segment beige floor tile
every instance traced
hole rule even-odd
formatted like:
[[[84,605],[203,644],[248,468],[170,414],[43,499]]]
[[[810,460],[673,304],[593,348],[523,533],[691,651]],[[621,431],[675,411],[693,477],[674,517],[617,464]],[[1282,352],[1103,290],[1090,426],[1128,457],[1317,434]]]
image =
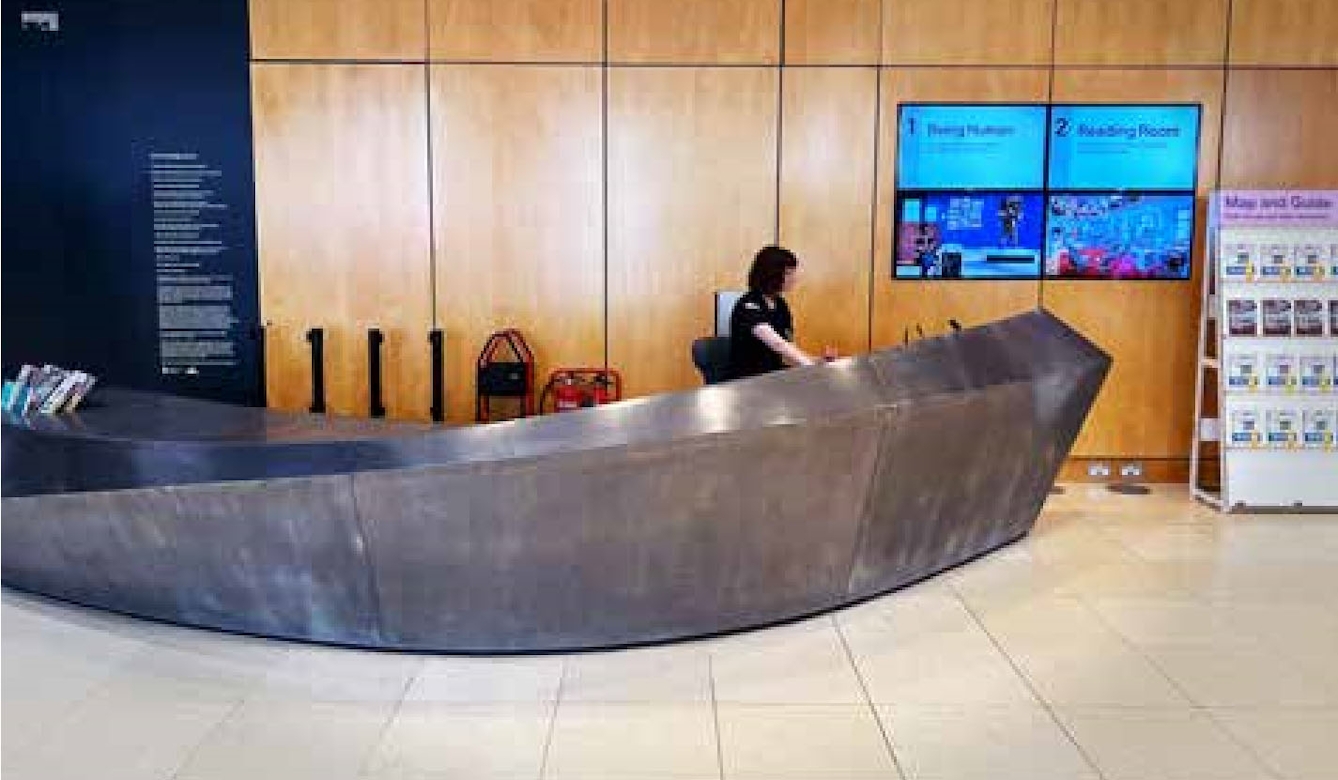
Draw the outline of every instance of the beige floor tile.
[[[1213,646],[1151,646],[1145,649],[1149,656],[1196,704],[1214,707],[1255,706],[1338,706],[1338,674],[1331,657],[1326,660],[1296,657],[1271,647],[1217,645]]]
[[[30,777],[48,780],[152,780],[172,777],[209,733],[229,715],[235,704],[218,700],[166,701],[156,697],[142,697],[120,691],[103,691],[85,700],[45,734],[39,745],[21,754],[4,768],[4,777]]]
[[[332,777],[357,776],[370,753],[376,746],[396,706],[393,702],[279,702],[254,699],[243,704],[204,740],[177,775],[178,780],[228,780],[271,777],[287,780],[325,780]]]
[[[424,657],[408,654],[298,645],[294,647],[268,671],[252,695],[269,699],[286,700],[376,702],[398,702],[404,695],[411,681],[424,664]]]
[[[693,645],[642,648],[576,655],[569,659],[562,685],[562,701],[567,702],[637,702],[654,703],[691,702],[706,703],[711,701],[711,676],[709,652],[704,646]]]
[[[1245,709],[1213,710],[1213,717],[1249,748],[1270,768],[1288,778],[1318,779],[1325,776],[1338,778],[1338,708],[1318,710],[1294,709]]]
[[[731,638],[711,646],[711,669],[716,700],[720,702],[756,704],[858,704],[867,701],[844,644],[830,619],[801,625],[780,627]]]
[[[863,619],[842,624],[842,631],[851,650],[861,677],[874,703],[929,704],[1037,704],[1026,683],[990,637],[970,616],[963,622],[945,616],[939,619],[937,629],[931,620],[910,621],[910,626],[899,625],[896,616],[880,619]]]
[[[509,658],[428,657],[405,695],[405,701],[461,703],[544,702],[556,700],[563,673],[565,659],[559,656]]]
[[[536,777],[539,772],[553,714],[553,704],[509,704],[463,705],[422,702],[404,702],[391,720],[382,737],[364,765],[367,774],[392,777]]]
[[[1023,707],[974,706],[970,707],[932,707],[888,706],[879,708],[879,715],[887,729],[902,769],[910,780],[1026,780],[1045,777],[1096,778],[1097,773],[1048,711],[1039,706]]]
[[[641,774],[681,778],[719,775],[719,765],[714,718],[709,704],[645,704],[637,703],[607,704],[563,702],[559,705],[543,777],[570,780],[589,777],[618,777]]]
[[[1267,771],[1204,712],[1188,709],[1082,708],[1059,710],[1059,717],[1106,780],[1144,780],[1149,777],[1164,780],[1255,780]]]
[[[721,747],[725,778],[761,779],[766,778],[897,778],[898,773],[873,713],[863,705],[806,705],[770,706],[721,704],[719,708]]]

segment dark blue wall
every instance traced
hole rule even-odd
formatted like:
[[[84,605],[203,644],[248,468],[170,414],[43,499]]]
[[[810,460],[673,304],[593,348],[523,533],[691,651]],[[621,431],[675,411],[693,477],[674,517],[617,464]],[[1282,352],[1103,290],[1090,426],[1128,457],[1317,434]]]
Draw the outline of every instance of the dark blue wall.
[[[3,26],[3,362],[7,378],[23,363],[51,363],[92,371],[108,383],[248,403],[259,402],[261,359],[257,338],[258,301],[251,138],[246,0],[60,0],[40,4],[40,9],[60,12],[58,33],[21,29],[19,9],[6,5]],[[164,374],[160,365],[153,207],[150,184],[150,152],[191,151],[219,172],[211,199],[227,207],[210,215],[225,249],[209,261],[212,271],[233,277],[233,323],[228,333],[237,350],[234,366],[201,366],[197,373]]]

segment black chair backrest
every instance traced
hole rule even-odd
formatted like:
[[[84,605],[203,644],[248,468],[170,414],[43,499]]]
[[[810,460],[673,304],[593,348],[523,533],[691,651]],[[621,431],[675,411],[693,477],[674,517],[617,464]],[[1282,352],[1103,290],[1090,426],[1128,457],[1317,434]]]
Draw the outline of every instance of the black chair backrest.
[[[726,337],[704,337],[696,339],[692,344],[691,353],[693,362],[701,374],[705,383],[709,385],[729,380],[730,360],[730,339]]]

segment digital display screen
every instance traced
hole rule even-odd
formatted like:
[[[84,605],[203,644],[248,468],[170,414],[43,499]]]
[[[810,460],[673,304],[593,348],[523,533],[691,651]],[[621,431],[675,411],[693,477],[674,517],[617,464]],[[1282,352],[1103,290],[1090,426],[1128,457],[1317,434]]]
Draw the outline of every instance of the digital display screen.
[[[1044,197],[1040,192],[997,192],[983,193],[961,192],[902,192],[896,203],[895,277],[905,279],[1002,279],[1037,278],[1040,273],[1043,249]]]
[[[1103,190],[1108,191],[1175,190],[1191,191],[1195,188],[1199,141],[1200,107],[1187,105],[1139,106],[1056,105],[1051,108],[1047,186],[1053,190]]]
[[[1047,117],[1046,107],[1039,105],[942,105],[902,104],[899,108],[899,125],[896,181],[899,189],[924,190],[1022,190],[1043,188]]]
[[[1194,223],[1195,198],[1193,194],[1070,193],[1064,194],[1050,193],[1046,205],[1045,274],[1053,278],[1125,279],[1185,279],[1190,278]]]

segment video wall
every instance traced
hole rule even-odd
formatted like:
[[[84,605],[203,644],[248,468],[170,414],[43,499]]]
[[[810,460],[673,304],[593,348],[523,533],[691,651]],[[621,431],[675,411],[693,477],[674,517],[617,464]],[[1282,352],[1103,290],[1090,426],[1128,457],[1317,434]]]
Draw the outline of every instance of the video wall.
[[[930,104],[910,103],[899,105],[893,276],[902,279],[1186,279],[1190,277],[1201,110],[1199,105],[1148,105]]]

